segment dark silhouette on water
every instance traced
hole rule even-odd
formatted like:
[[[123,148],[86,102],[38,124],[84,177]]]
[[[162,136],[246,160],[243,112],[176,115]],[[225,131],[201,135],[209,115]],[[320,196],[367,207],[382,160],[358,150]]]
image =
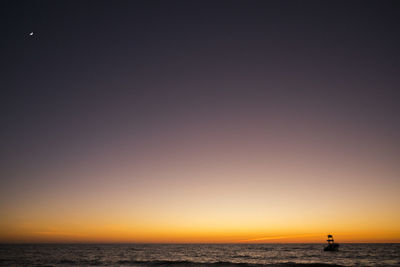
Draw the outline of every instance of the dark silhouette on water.
[[[340,244],[335,243],[332,235],[328,235],[328,241],[327,239],[328,244],[324,249],[324,251],[338,251],[339,245]]]

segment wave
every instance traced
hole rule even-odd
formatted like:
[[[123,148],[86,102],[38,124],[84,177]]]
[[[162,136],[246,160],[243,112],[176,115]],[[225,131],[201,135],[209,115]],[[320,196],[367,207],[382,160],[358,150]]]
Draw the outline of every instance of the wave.
[[[175,267],[173,266],[182,267],[189,267],[193,266],[193,267],[197,266],[202,267],[293,267],[342,267],[342,265],[331,264],[321,263],[298,263],[290,262],[270,264],[257,264],[245,263],[223,262],[216,262],[206,263],[202,262],[182,261],[137,261],[121,260],[116,263],[120,265],[143,266],[166,266]]]
[[[63,259],[57,262],[57,264],[60,264],[66,266],[72,266],[76,265],[81,266],[100,266],[104,265],[104,263],[98,260],[82,260],[84,261],[77,260],[73,260]]]

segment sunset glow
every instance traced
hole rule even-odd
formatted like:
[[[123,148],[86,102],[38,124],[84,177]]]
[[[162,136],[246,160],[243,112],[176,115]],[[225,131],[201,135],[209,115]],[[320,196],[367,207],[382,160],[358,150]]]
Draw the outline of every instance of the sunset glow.
[[[197,2],[176,4],[121,1],[111,7],[108,2],[75,6],[67,1],[60,1],[58,5],[27,3],[23,13],[10,4],[7,25],[13,25],[7,34],[2,63],[4,95],[0,159],[0,243],[62,242],[227,243],[326,242],[326,234],[333,233],[337,242],[400,242],[400,171],[399,76],[397,28],[390,6],[379,6],[382,17],[369,14],[377,8],[357,6],[353,11],[341,6],[335,12],[321,6],[318,12],[304,4],[283,5],[268,3],[227,5]]]
[[[29,183],[10,186],[2,196],[8,200],[2,208],[4,215],[1,230],[2,240],[9,242],[59,242],[63,241],[86,242],[323,242],[326,233],[334,232],[340,242],[398,242],[400,215],[396,212],[400,198],[397,192],[399,185],[395,178],[396,171],[385,158],[379,159],[383,153],[379,148],[370,148],[369,155],[355,145],[348,147],[348,143],[363,145],[358,138],[338,141],[333,145],[316,144],[312,147],[307,146],[307,138],[297,131],[287,136],[267,135],[266,130],[246,126],[247,133],[240,133],[240,129],[218,129],[220,133],[203,132],[200,137],[187,129],[176,129],[178,140],[167,140],[155,145],[142,144],[139,150],[126,146],[117,151],[104,149],[102,153],[92,154],[80,164],[77,159],[63,168],[30,170],[29,174],[32,178]],[[245,136],[244,141],[236,139],[238,135]],[[363,142],[374,143],[371,137]],[[161,134],[159,139],[164,139],[166,134]]]

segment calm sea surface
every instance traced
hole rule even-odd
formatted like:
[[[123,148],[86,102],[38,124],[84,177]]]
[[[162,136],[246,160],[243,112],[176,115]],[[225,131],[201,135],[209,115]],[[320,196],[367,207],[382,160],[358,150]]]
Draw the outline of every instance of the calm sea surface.
[[[226,244],[222,245],[212,244],[77,244],[25,244],[23,245],[0,245],[0,266],[182,266],[268,266],[400,266],[400,244],[341,244],[339,252],[323,252],[324,244],[258,244],[242,245]]]

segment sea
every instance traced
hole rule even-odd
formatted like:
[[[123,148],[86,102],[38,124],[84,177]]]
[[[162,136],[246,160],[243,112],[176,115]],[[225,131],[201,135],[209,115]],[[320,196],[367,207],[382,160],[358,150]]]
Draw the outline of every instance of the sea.
[[[0,266],[143,266],[167,266],[190,267],[195,266],[206,267],[211,266],[216,267],[279,266],[283,267],[298,266],[400,266],[400,244],[341,244],[339,252],[323,252],[324,244],[2,244],[0,248]]]

